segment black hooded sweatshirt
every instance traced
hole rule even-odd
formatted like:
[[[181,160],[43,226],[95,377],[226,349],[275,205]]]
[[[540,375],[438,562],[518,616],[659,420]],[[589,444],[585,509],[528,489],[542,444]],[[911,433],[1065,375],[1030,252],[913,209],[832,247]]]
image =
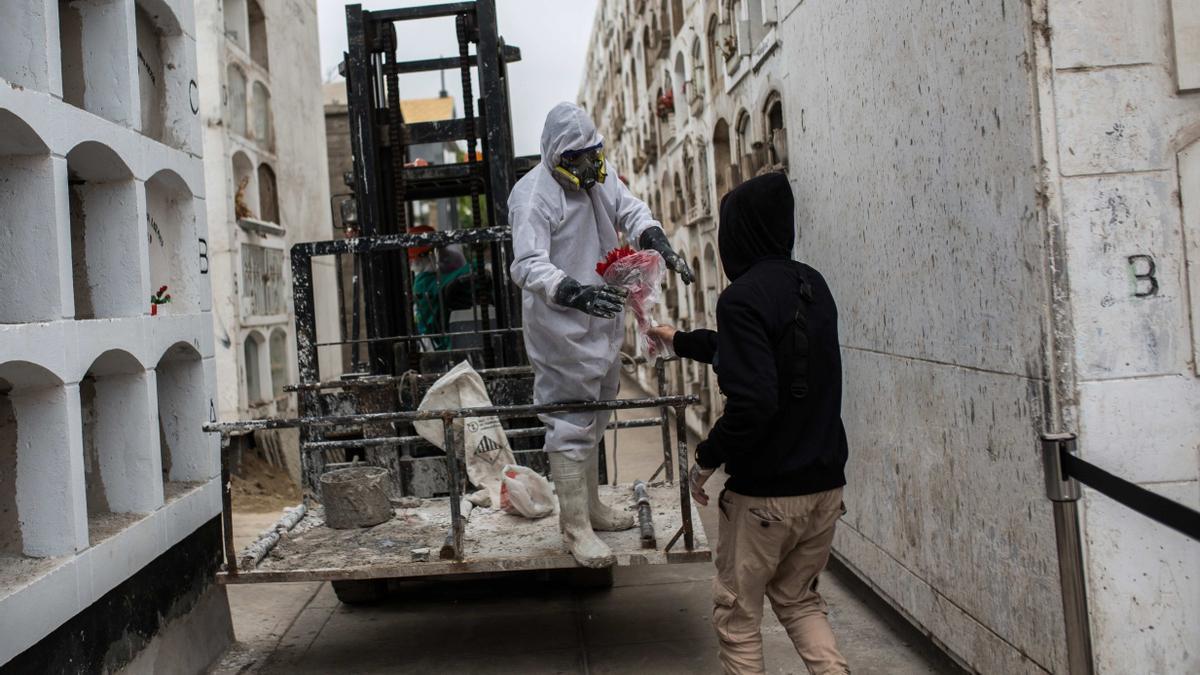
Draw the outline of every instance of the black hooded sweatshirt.
[[[841,416],[841,367],[835,302],[823,277],[813,268],[791,259],[794,237],[793,195],[786,176],[775,172],[749,180],[730,192],[721,202],[718,241],[721,263],[731,283],[719,297],[716,310],[718,331],[700,330],[675,333],[674,346],[678,356],[712,364],[726,400],[725,411],[696,450],[696,461],[704,469],[724,465],[729,477],[726,488],[747,496],[791,496],[817,493],[845,485],[844,468],[848,452]],[[795,366],[797,325],[803,326],[809,344],[804,368]],[[796,393],[798,381],[807,386],[802,396]],[[798,309],[804,312],[803,323],[795,322]]]

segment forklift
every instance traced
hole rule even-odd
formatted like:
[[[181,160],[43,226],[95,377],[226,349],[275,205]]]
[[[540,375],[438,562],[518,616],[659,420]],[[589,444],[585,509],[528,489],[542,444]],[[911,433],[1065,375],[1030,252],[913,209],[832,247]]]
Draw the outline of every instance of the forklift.
[[[509,105],[508,66],[522,55],[499,36],[495,0],[477,0],[376,11],[346,6],[348,45],[340,70],[346,81],[354,171],[346,180],[353,193],[340,209],[354,236],[297,244],[290,250],[299,382],[286,388],[298,396],[298,416],[207,424],[204,430],[222,435],[224,565],[217,579],[226,584],[328,580],[343,603],[376,601],[398,580],[425,579],[447,580],[466,575],[565,570],[580,574],[592,586],[612,585],[612,568],[597,571],[581,568],[563,545],[556,516],[530,520],[469,504],[458,420],[499,417],[518,463],[547,474],[539,413],[648,409],[654,416],[611,421],[609,429],[661,427],[662,461],[652,474],[631,484],[609,485],[602,444],[599,475],[604,501],[637,510],[638,526],[625,532],[597,532],[613,551],[618,566],[710,561],[712,554],[689,496],[685,409],[699,399],[666,392],[665,359],[657,361],[657,396],[622,400],[534,405],[532,370],[523,349],[520,291],[507,276],[513,256],[507,199],[516,180],[539,164],[539,156],[515,157]],[[277,523],[243,551],[234,551],[229,438],[256,430],[298,428],[304,502],[285,511]],[[329,471],[362,464],[387,469],[387,492],[395,516],[383,524],[363,529],[336,529],[326,525],[319,479]],[[399,76],[438,70],[460,73],[462,114],[454,119],[414,123],[403,119]],[[330,256],[353,273],[350,296],[338,293],[339,312],[349,318],[339,341],[318,341],[312,271],[314,258]],[[482,378],[492,406],[449,410],[418,409],[426,392],[450,368],[465,359]],[[457,56],[402,61],[395,24],[453,17],[458,48]],[[415,226],[419,205],[435,199],[468,204],[470,216],[432,228]],[[414,162],[412,148],[425,144],[466,144],[456,163]],[[320,377],[321,355],[332,348],[350,354],[350,372],[324,382]],[[441,421],[445,452],[414,432],[415,421]],[[451,257],[465,270],[447,284],[440,275]],[[475,99],[472,68],[481,91]]]

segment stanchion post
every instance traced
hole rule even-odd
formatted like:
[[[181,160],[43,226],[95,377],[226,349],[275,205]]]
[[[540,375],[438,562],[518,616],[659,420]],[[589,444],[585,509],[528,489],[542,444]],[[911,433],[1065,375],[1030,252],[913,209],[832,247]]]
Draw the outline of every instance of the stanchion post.
[[[1062,458],[1064,452],[1075,454],[1077,437],[1073,434],[1047,434],[1041,438],[1047,497],[1051,500],[1054,519],[1067,647],[1069,672],[1073,675],[1094,675],[1093,653],[1088,615],[1087,594],[1078,512],[1078,502],[1081,492],[1079,482],[1064,473]]]

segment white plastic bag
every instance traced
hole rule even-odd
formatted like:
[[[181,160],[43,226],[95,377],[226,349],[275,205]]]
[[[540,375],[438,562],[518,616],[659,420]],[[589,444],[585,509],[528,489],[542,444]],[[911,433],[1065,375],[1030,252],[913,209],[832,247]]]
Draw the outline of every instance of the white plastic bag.
[[[501,509],[508,513],[534,519],[545,517],[553,513],[555,506],[555,497],[549,481],[535,471],[526,467],[517,465],[506,465],[503,469],[499,503]]]
[[[649,329],[657,325],[651,314],[662,298],[660,288],[664,278],[666,266],[660,253],[652,250],[636,251],[628,247],[615,249],[607,254],[605,260],[597,265],[597,271],[607,283],[625,288],[629,292],[627,305],[635,321],[638,337],[638,352],[648,358],[671,355],[669,346],[649,334]]]
[[[515,462],[508,439],[498,417],[471,417],[454,419],[453,424],[459,437],[463,438],[468,478],[473,485],[486,490],[487,500],[482,499],[482,495],[471,495],[471,501],[479,506],[495,508],[499,505],[502,469]],[[418,410],[441,409],[454,409],[491,406],[491,402],[481,378],[467,361],[462,361],[433,384],[420,403]],[[444,451],[444,428],[440,420],[413,422],[418,435]]]

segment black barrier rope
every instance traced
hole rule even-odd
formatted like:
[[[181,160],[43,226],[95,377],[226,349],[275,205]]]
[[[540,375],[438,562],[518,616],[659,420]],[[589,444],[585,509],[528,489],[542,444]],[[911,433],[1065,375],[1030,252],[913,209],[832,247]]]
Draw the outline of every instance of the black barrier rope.
[[[1064,450],[1060,454],[1064,474],[1081,482],[1135,511],[1155,521],[1172,528],[1194,539],[1200,540],[1200,512],[1196,511],[1116,476]]]

